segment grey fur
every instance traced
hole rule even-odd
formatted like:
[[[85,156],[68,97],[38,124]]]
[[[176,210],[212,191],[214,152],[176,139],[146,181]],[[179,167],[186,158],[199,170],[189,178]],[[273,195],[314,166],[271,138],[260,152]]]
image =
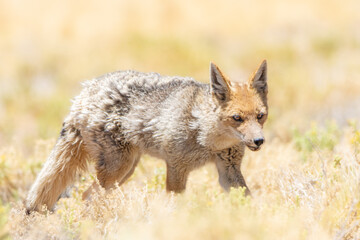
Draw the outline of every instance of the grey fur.
[[[123,183],[133,172],[140,158],[141,154],[145,153],[165,160],[167,167],[167,191],[182,192],[185,188],[188,175],[191,171],[209,162],[215,162],[218,169],[220,183],[226,191],[231,187],[247,186],[241,173],[240,168],[245,146],[244,142],[238,138],[234,139],[233,132],[221,124],[221,117],[222,107],[212,92],[209,85],[197,82],[191,78],[162,76],[156,73],[144,73],[133,71],[119,71],[102,76],[84,83],[82,92],[74,99],[70,113],[64,122],[60,136],[48,160],[36,180],[30,191],[26,201],[26,207],[29,212],[33,210],[41,210],[41,206],[45,204],[48,208],[52,209],[58,197],[73,180],[78,170],[85,170],[89,159],[95,160],[96,164],[97,175],[100,185],[105,188],[111,188],[115,182]]]

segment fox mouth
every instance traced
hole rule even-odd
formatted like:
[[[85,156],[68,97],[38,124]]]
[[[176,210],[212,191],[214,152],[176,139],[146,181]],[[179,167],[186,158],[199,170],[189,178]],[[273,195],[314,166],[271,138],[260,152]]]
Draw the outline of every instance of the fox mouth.
[[[257,146],[247,145],[248,148],[252,151],[257,151],[261,149],[261,146]]]
[[[257,151],[261,149],[261,145],[257,146],[258,145],[253,145],[253,143],[249,141],[245,141],[244,136],[233,128],[231,128],[231,129],[235,135],[241,142],[245,143],[246,146],[252,151]]]

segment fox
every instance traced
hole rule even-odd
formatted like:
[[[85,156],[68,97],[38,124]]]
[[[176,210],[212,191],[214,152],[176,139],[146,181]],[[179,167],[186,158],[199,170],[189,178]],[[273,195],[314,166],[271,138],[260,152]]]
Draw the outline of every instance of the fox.
[[[244,187],[246,195],[251,195],[241,171],[241,165],[246,147],[253,151],[258,151],[264,142],[263,126],[268,116],[267,96],[268,92],[267,75],[267,62],[265,59],[247,81],[231,81],[216,64],[210,62],[210,83],[201,83],[189,77],[165,76],[155,73],[144,73],[132,70],[112,72],[84,82],[82,92],[74,98],[69,114],[64,120],[60,134],[49,156],[32,186],[25,200],[26,212],[40,211],[44,206],[51,211],[60,196],[68,186],[72,184],[78,174],[87,170],[88,163],[95,162],[96,180],[82,196],[86,200],[94,189],[101,187],[107,190],[123,184],[133,173],[143,153],[165,160],[166,166],[166,188],[168,192],[180,193],[185,190],[188,177],[190,172],[210,162],[216,165],[220,185],[226,192],[232,188]]]

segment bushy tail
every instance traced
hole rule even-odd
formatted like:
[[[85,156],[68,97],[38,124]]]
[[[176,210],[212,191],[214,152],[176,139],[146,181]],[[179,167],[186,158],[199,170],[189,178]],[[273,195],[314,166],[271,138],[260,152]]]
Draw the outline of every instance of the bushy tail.
[[[84,149],[83,141],[79,131],[76,131],[65,134],[59,138],[55,146],[33,185],[32,186],[25,202],[27,213],[34,211],[40,211],[42,206],[46,205],[47,209],[52,210],[61,193],[63,192],[68,185],[72,183],[78,170],[85,170],[87,166],[87,154]]]

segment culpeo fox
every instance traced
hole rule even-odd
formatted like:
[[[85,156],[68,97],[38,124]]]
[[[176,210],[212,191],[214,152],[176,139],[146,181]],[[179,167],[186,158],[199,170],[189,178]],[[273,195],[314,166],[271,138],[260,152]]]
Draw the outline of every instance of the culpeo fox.
[[[248,81],[241,83],[229,80],[215,64],[210,63],[210,84],[199,83],[190,78],[162,76],[156,73],[142,73],[134,71],[121,71],[107,74],[84,83],[84,89],[74,100],[70,113],[65,120],[59,137],[53,150],[27,196],[26,203],[27,212],[38,210],[45,204],[48,209],[52,209],[59,196],[74,179],[78,170],[85,170],[89,160],[95,160],[96,166],[97,178],[101,186],[107,189],[113,187],[116,182],[122,184],[131,176],[142,154],[146,153],[165,160],[167,168],[166,188],[168,191],[181,192],[185,189],[188,176],[191,171],[209,162],[215,162],[219,175],[219,182],[226,191],[231,187],[246,187],[246,194],[250,193],[241,172],[240,167],[246,146],[253,151],[259,150],[264,141],[262,128],[268,114],[267,95],[267,63],[263,61],[257,71]],[[90,187],[84,197],[90,192]]]

